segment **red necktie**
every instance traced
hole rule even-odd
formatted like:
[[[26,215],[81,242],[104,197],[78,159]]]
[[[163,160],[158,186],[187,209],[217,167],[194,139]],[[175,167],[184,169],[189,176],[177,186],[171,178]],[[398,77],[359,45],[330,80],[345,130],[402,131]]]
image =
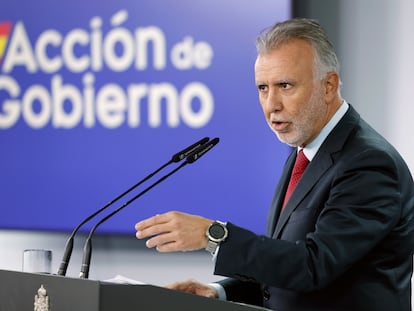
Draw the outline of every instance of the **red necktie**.
[[[284,200],[283,207],[285,207],[285,206],[293,192],[296,186],[303,174],[306,168],[309,163],[309,161],[304,154],[302,148],[298,153],[296,159],[292,172],[288,187],[286,193]]]

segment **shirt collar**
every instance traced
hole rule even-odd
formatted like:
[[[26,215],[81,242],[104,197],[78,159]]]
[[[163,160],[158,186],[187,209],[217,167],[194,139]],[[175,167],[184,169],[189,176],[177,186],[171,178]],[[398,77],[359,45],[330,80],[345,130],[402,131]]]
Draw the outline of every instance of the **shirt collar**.
[[[350,105],[344,100],[339,108],[326,125],[322,129],[316,138],[310,143],[303,148],[303,151],[308,160],[311,161],[314,157],[318,151],[323,142],[333,129],[336,126],[347,111]],[[298,148],[298,152],[299,150],[302,148]]]

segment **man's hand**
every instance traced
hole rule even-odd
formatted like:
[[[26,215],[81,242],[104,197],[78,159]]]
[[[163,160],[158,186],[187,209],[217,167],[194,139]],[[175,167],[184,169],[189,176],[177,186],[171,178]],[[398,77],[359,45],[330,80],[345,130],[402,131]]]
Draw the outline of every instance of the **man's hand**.
[[[189,280],[181,282],[177,282],[164,286],[167,288],[194,294],[210,298],[218,298],[218,294],[216,290],[212,287],[194,280]]]
[[[201,249],[206,247],[208,242],[206,235],[206,231],[208,227],[213,221],[199,216],[187,214],[179,212],[169,212],[164,214],[154,216],[139,222],[135,225],[136,233],[136,237],[139,239],[149,238],[146,243],[147,248],[156,247],[157,251],[162,252],[185,251],[189,251]]]

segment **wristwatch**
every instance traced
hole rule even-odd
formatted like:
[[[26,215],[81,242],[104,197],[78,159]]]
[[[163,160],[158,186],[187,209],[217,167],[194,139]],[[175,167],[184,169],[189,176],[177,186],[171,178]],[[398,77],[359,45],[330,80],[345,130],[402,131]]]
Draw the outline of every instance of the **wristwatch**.
[[[206,235],[208,239],[208,243],[206,247],[206,250],[210,252],[212,254],[214,254],[216,250],[220,243],[224,241],[227,238],[228,234],[228,230],[225,223],[219,221],[215,221],[207,228]]]

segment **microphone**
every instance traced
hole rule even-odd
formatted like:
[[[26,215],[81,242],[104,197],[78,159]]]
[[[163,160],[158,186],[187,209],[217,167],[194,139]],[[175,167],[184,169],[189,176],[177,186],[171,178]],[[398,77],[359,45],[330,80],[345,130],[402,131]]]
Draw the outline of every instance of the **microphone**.
[[[219,142],[219,139],[220,138],[216,137],[198,148],[187,156],[186,162],[191,163],[189,164],[193,163],[210,150]]]
[[[72,252],[73,251],[74,237],[78,231],[83,225],[102,212],[110,206],[126,195],[159,172],[170,164],[179,162],[185,158],[199,147],[200,147],[210,140],[208,137],[204,137],[186,148],[178,152],[172,156],[170,160],[131,187],[111,201],[98,210],[87,217],[73,230],[66,243],[63,256],[57,274],[61,276],[65,276]]]
[[[112,217],[123,209],[131,203],[146,193],[160,183],[175,173],[187,164],[191,164],[198,160],[202,156],[210,150],[220,141],[217,137],[198,147],[186,157],[186,161],[184,162],[174,169],[160,178],[155,182],[142,191],[138,194],[126,202],[121,206],[97,222],[90,232],[86,240],[84,247],[82,264],[79,278],[88,278],[92,252],[92,237],[97,228],[103,223]]]

